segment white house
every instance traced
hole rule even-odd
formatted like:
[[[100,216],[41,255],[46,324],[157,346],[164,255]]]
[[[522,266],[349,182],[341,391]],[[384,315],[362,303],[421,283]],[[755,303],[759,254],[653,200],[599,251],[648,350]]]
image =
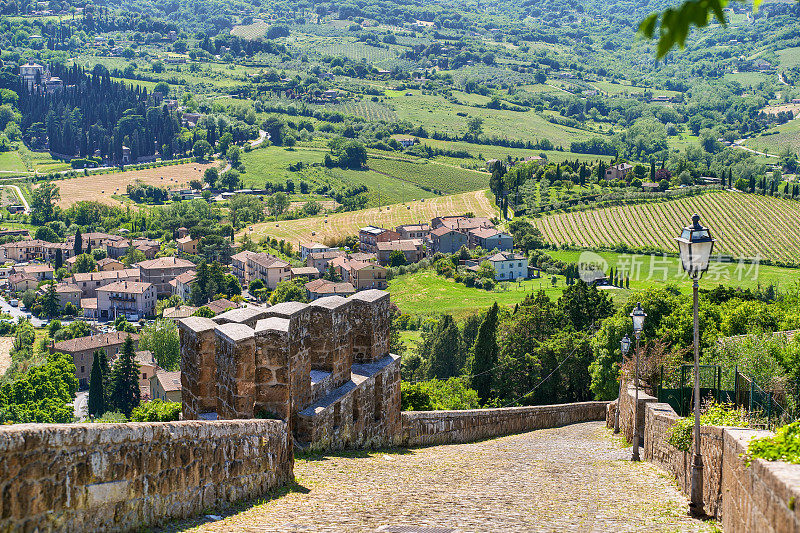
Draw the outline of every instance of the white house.
[[[495,279],[499,281],[502,280],[514,280],[518,278],[528,278],[528,260],[524,255],[507,251],[505,252],[500,252],[486,258],[486,260],[490,262],[494,268],[496,273]]]

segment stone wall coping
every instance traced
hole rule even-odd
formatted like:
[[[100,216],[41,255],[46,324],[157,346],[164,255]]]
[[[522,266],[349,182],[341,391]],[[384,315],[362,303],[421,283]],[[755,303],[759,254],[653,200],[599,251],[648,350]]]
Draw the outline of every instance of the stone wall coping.
[[[527,406],[481,409],[440,411],[403,411],[403,417],[423,419],[426,418],[433,418],[440,419],[445,417],[452,418],[461,418],[484,417],[500,415],[515,416],[521,414],[547,412],[550,411],[559,411],[566,407],[593,406],[604,407],[610,402],[604,401],[591,401],[587,402],[580,402],[561,404],[555,404]]]
[[[216,330],[217,335],[222,336],[234,343],[245,340],[249,338],[254,338],[255,331],[246,325],[237,323],[228,323],[226,324],[221,324],[216,326]]]
[[[348,305],[351,301],[341,296],[335,295],[330,296],[319,298],[310,303],[309,306],[313,308],[317,307],[331,310],[339,308]]]
[[[657,402],[657,398],[647,393],[646,393],[644,389],[640,387],[639,390],[639,401],[652,402]],[[627,384],[627,390],[632,399],[635,399],[636,387],[631,384]]]
[[[196,316],[191,316],[179,320],[178,325],[193,332],[198,333],[214,329],[217,325],[214,321],[208,318]]]
[[[265,314],[269,317],[276,316],[286,318],[290,318],[307,309],[308,309],[308,305],[300,302],[290,301],[289,302],[285,302],[274,305],[265,310]]]
[[[353,363],[351,370],[351,375],[357,375],[366,377],[370,377],[376,374],[394,362],[400,359],[399,355],[389,354],[376,361],[367,363]]]
[[[255,333],[258,335],[267,332],[276,331],[288,333],[290,324],[289,318],[270,317],[268,318],[260,319],[256,324]]]
[[[19,448],[36,448],[44,442],[61,447],[114,444],[120,444],[125,442],[150,441],[162,438],[170,440],[204,438],[210,438],[220,434],[229,434],[233,431],[248,434],[266,432],[272,428],[285,430],[285,422],[278,420],[253,419],[249,420],[220,420],[208,421],[192,420],[167,422],[94,423],[56,424],[31,423],[0,426],[0,453],[6,453]]]
[[[219,323],[225,321],[237,323],[242,323],[257,317],[263,316],[266,312],[268,308],[250,306],[252,307],[247,307],[232,309],[214,317],[214,322]]]
[[[362,301],[367,302],[375,302],[384,298],[389,298],[389,292],[377,289],[370,289],[362,291],[358,292],[350,297],[350,299]]]

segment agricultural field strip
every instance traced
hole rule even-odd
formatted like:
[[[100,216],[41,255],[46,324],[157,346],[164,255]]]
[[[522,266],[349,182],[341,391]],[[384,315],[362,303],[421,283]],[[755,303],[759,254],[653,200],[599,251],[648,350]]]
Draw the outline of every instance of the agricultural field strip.
[[[798,242],[789,239],[784,231],[774,222],[779,219],[778,214],[774,208],[776,206],[768,206],[765,197],[757,198],[757,203],[772,216],[764,217],[761,222],[768,225],[770,232],[764,235],[770,234],[784,243],[787,248],[794,252],[798,252]],[[784,199],[780,199],[782,204],[780,211],[788,210],[795,211],[795,216],[798,216],[796,206],[788,205],[788,201]]]
[[[610,245],[622,242],[638,246],[649,245],[668,250],[674,249],[673,240],[680,228],[687,223],[693,212],[705,213],[705,220],[711,220],[717,235],[721,239],[718,251],[737,256],[754,256],[758,254],[772,259],[793,260],[800,256],[800,240],[772,217],[777,219],[779,212],[782,220],[800,218],[800,208],[789,200],[741,194],[737,196],[730,192],[716,192],[707,194],[665,202],[610,207],[593,211],[580,211],[545,216],[532,220],[543,232],[548,241],[560,243],[574,243],[584,246],[603,244]],[[755,219],[749,214],[758,212],[764,215]],[[771,242],[765,238],[769,235],[777,236]]]

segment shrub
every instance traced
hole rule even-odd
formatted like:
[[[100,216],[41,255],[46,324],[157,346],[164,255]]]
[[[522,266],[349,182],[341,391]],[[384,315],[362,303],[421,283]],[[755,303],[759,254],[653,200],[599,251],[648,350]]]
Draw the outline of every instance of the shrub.
[[[179,420],[181,409],[181,402],[166,402],[159,399],[155,399],[151,401],[143,403],[134,409],[131,414],[131,421],[136,422],[166,422]]]
[[[748,455],[750,459],[755,458],[760,458],[770,461],[782,461],[794,464],[800,464],[800,421],[796,421],[777,429],[774,436],[751,440],[748,449]]]
[[[480,408],[477,391],[466,386],[463,379],[453,377],[446,380],[432,380],[415,383],[401,382],[401,410],[415,411],[434,410],[463,410]]]
[[[737,408],[732,404],[719,404],[712,402],[708,402],[703,408],[700,419],[702,425],[730,426],[735,427],[749,427],[751,423],[750,419],[747,413],[744,409]],[[687,452],[692,450],[694,422],[694,415],[680,419],[676,425],[672,427],[668,443],[681,450]]]

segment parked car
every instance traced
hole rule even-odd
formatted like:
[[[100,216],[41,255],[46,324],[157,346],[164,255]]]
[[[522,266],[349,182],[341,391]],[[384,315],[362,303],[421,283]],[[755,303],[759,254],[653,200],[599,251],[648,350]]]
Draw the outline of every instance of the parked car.
[[[13,299],[9,302],[11,306],[16,307],[17,307],[19,302],[18,301],[17,299]]]

